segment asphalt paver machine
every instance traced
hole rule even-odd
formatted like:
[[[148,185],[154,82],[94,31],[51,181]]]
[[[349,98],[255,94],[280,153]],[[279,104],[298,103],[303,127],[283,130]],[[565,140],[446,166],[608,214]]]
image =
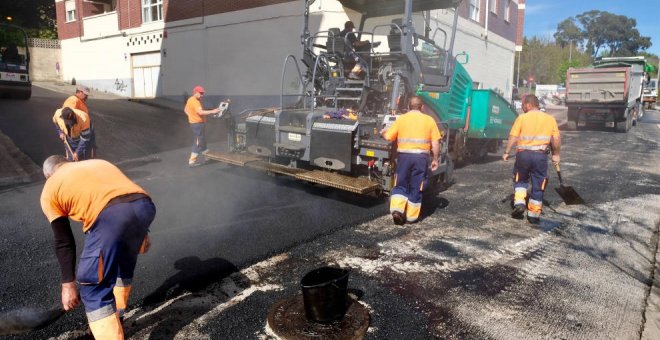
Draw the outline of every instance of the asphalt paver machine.
[[[229,118],[229,152],[211,152],[207,157],[231,164],[294,177],[298,179],[360,194],[387,194],[392,187],[396,164],[396,145],[381,138],[379,131],[393,122],[399,114],[406,113],[408,98],[413,95],[421,96],[425,103],[425,112],[434,118],[444,133],[439,168],[429,176],[429,184],[436,187],[450,182],[455,162],[470,154],[481,156],[497,147],[506,138],[516,115],[513,107],[493,90],[472,90],[472,80],[460,62],[467,63],[468,54],[453,55],[458,15],[454,10],[453,29],[448,33],[439,28],[431,32],[428,23],[429,10],[456,8],[462,0],[337,0],[346,8],[362,14],[355,34],[359,40],[388,42],[377,50],[376,43],[356,52],[368,67],[360,79],[349,79],[353,58],[346,58],[350,43],[340,35],[339,27],[315,33],[309,31],[309,9],[314,0],[305,0],[304,30],[301,36],[302,54],[300,61],[293,55],[286,56],[282,78],[282,93],[279,108],[254,110]],[[301,89],[296,94],[285,94],[284,87],[287,69],[296,70]],[[387,23],[373,26],[370,32],[363,31],[367,19],[389,17]],[[415,21],[424,23],[420,30],[414,26]],[[437,35],[443,44],[434,42]],[[287,64],[293,64],[296,68],[287,68]]]

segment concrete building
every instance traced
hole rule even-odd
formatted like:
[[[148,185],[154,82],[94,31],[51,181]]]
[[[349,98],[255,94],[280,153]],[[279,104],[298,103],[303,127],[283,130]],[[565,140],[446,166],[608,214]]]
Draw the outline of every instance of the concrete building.
[[[303,24],[304,0],[252,0],[230,1],[196,0],[56,0],[57,23],[62,55],[61,75],[65,82],[75,78],[77,82],[99,90],[135,98],[165,97],[182,102],[194,85],[201,84],[208,90],[207,99],[231,98],[244,106],[272,105],[279,102],[284,58],[291,53],[299,59],[301,52],[300,37]],[[460,17],[455,48],[456,54],[464,51],[469,54],[468,70],[474,79],[476,87],[496,89],[509,99],[515,81],[513,68],[516,46],[522,46],[522,19],[524,12],[524,0],[463,0],[458,9]],[[358,22],[359,14],[343,8],[337,0],[316,0],[312,5],[310,19],[312,33],[342,26],[347,19]],[[432,33],[439,27],[449,34],[454,10],[437,10],[430,13]],[[391,23],[392,17],[365,22],[365,32],[377,25]],[[377,35],[372,39],[386,41],[384,29],[381,36]],[[421,12],[417,17],[421,25],[423,17]],[[440,33],[435,40],[444,39]],[[379,48],[387,48],[386,42]]]

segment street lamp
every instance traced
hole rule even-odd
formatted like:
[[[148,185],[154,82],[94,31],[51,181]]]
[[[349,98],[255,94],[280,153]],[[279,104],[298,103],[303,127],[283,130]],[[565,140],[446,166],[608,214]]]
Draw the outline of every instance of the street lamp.
[[[13,21],[13,17],[9,16],[8,15],[5,19],[9,22]]]

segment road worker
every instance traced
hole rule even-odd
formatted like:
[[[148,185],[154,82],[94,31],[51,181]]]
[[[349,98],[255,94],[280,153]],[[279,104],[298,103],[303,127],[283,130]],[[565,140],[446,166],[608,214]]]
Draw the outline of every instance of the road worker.
[[[523,98],[522,108],[524,113],[517,117],[511,129],[507,145],[502,158],[506,162],[512,149],[516,145],[516,157],[513,170],[514,192],[514,205],[511,217],[522,219],[527,208],[527,220],[531,223],[538,223],[542,209],[543,194],[547,184],[547,153],[552,150],[552,162],[556,164],[560,162],[560,151],[561,143],[559,130],[555,118],[539,109],[539,99],[533,95],[528,95]],[[526,206],[528,183],[531,179],[532,189]]]
[[[69,107],[73,109],[83,110],[85,113],[89,115],[89,110],[86,102],[90,92],[89,88],[84,86],[78,85],[75,94],[67,98],[61,107]]]
[[[61,109],[56,110],[52,120],[55,125],[59,137],[65,145],[65,152],[67,159],[74,161],[84,160],[95,157],[95,135],[89,115],[85,111],[68,107],[64,107]]]
[[[344,38],[348,45],[346,53],[346,57],[355,62],[355,65],[347,77],[351,79],[361,79],[359,78],[365,74],[362,73],[367,71],[367,61],[357,52],[369,52],[371,49],[371,44],[369,40],[362,41],[358,40],[354,32],[355,26],[352,21],[345,21],[344,29],[339,33],[340,37]]]
[[[97,159],[71,163],[61,155],[47,157],[43,165],[43,170],[46,180],[40,199],[42,209],[51,225],[54,235],[56,257],[59,263],[62,277],[61,298],[64,310],[73,310],[82,299],[91,332],[96,339],[123,339],[122,319],[131,289],[138,253],[147,251],[150,245],[148,229],[155,216],[155,206],[145,191],[126,177],[117,167],[104,160]],[[74,272],[76,265],[76,246],[69,218],[82,222],[82,230],[86,235],[76,276]],[[80,295],[75,280],[79,283]]]
[[[189,159],[189,166],[192,167],[200,165],[205,163],[204,155],[208,152],[205,136],[205,130],[206,116],[216,114],[220,112],[219,108],[208,110],[204,110],[202,104],[201,99],[205,92],[204,88],[201,86],[195,86],[192,95],[187,101],[184,109],[191,127],[193,135],[193,144],[191,153]]]
[[[423,103],[420,97],[412,96],[409,102],[409,112],[398,117],[389,128],[381,130],[381,134],[386,140],[397,141],[397,158],[395,180],[394,186],[391,192],[390,209],[394,223],[400,226],[406,222],[412,223],[417,221],[421,212],[422,194],[426,183],[429,166],[433,172],[437,169],[439,162],[441,133],[436,123],[432,117],[421,112]]]

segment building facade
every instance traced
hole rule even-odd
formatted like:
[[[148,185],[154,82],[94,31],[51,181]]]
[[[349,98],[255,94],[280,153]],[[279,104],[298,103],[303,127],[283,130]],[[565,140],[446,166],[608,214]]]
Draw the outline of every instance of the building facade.
[[[292,55],[301,58],[300,36],[303,25],[304,0],[252,0],[230,1],[198,0],[55,0],[58,32],[62,54],[61,77],[66,81],[72,80],[99,90],[136,98],[165,97],[182,102],[194,85],[201,84],[207,89],[209,98],[231,97],[234,102],[246,106],[271,105],[279,102],[285,56]],[[522,30],[522,13],[519,4],[524,0],[463,0],[458,9],[460,17],[454,51],[469,54],[468,70],[479,88],[495,88],[509,99],[514,75],[513,65],[518,35]],[[318,0],[311,5],[310,28],[312,33],[342,26],[346,20],[359,21],[359,14],[343,8],[338,1]],[[450,33],[454,10],[439,10],[430,12],[430,25],[433,32],[438,28]],[[393,18],[381,18],[365,22],[365,32],[378,25],[390,23]],[[385,41],[387,37],[375,35],[372,39]],[[421,24],[424,20],[421,13],[417,17]]]

